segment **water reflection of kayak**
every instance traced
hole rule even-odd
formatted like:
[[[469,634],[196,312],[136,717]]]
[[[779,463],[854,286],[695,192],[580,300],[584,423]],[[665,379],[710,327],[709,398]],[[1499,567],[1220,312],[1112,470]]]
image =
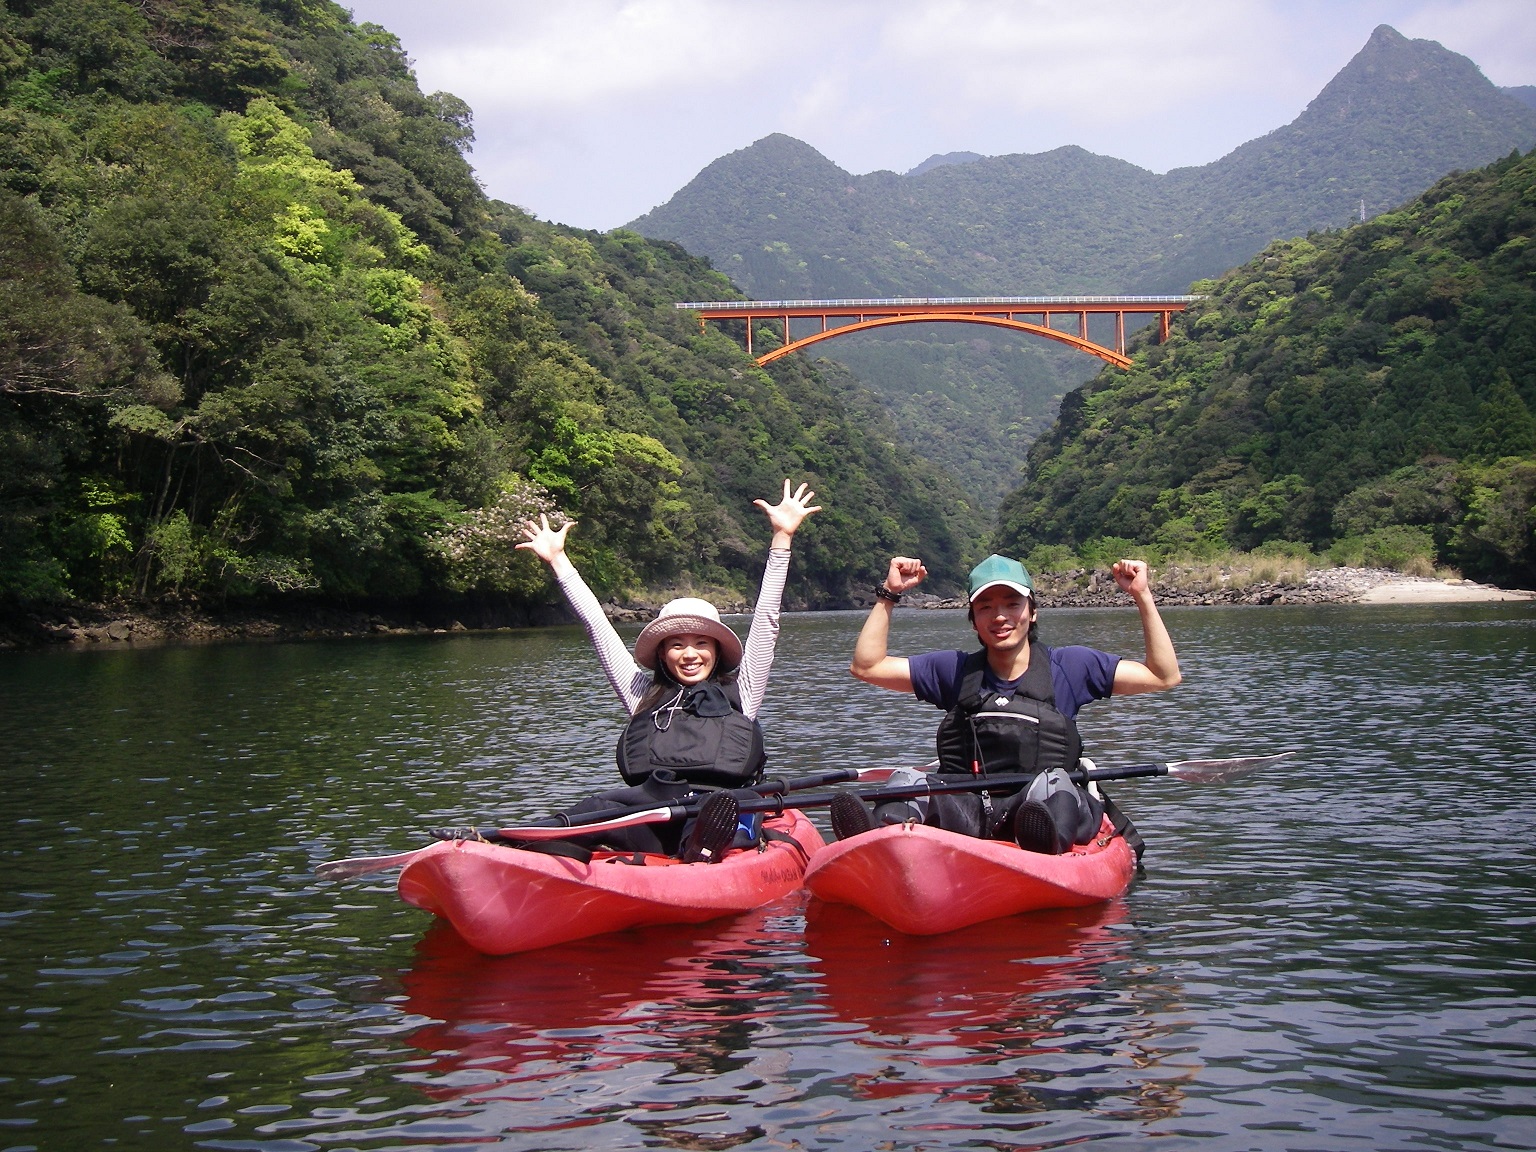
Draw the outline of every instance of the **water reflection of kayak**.
[[[420,853],[403,869],[397,886],[402,899],[448,920],[469,943],[484,953],[497,955],[525,951],[628,928],[661,924],[693,924],[760,907],[799,888],[809,856],[824,845],[819,832],[803,814],[793,809],[764,823],[791,839],[770,839],[762,851],[747,849],[730,852],[716,864],[684,864],[669,857],[631,854],[599,851],[587,862],[473,841],[448,841]]]
[[[865,1025],[879,1035],[895,1038],[943,1037],[972,1049],[998,1044],[1030,1043],[1052,1029],[1085,989],[1098,984],[1103,966],[1128,956],[1125,928],[1129,917],[1123,901],[1113,900],[1090,907],[1041,911],[962,928],[941,938],[900,934],[869,915],[844,906],[813,902],[808,909],[805,945],[830,1010],[838,1020]],[[935,1050],[934,1064],[945,1063],[941,1048]]]
[[[976,839],[917,824],[887,826],[826,846],[814,856],[804,878],[807,889],[822,901],[854,905],[904,933],[924,935],[940,934],[985,921],[1041,909],[1082,907],[1114,898],[1126,891],[1135,873],[1134,852],[1106,821],[1097,840],[1057,856],[1025,851],[1008,842]]]
[[[783,979],[784,958],[800,955],[802,896],[797,895],[714,924],[647,927],[558,945],[530,954],[491,956],[471,947],[447,923],[439,921],[420,939],[412,965],[402,976],[400,1010],[433,1020],[409,1035],[408,1042],[434,1055],[425,1073],[437,1097],[493,1094],[500,1084],[534,1085],[567,1077],[574,1066],[596,1073],[638,1061],[662,1060],[694,1068],[749,1050],[760,1021],[777,1019],[803,991]]]

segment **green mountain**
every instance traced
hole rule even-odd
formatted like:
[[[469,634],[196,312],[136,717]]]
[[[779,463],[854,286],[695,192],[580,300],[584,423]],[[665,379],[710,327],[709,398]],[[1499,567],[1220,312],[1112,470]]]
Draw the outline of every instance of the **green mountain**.
[[[1154,238],[1172,231],[1160,193],[1162,179],[1131,164],[1068,146],[1043,154],[1008,156],[937,166],[910,177],[883,172],[852,176],[801,141],[777,133],[713,162],[664,205],[626,226],[642,234],[675,241],[708,258],[754,299],[780,299],[1121,291],[1126,270],[1150,258]]]
[[[674,299],[732,294],[728,281],[675,246],[620,233],[605,238],[539,223],[484,197],[463,154],[472,137],[470,109],[449,94],[421,94],[398,40],[327,0],[32,0],[0,9],[0,603],[9,608],[60,598],[167,600],[471,601],[509,615],[552,597],[537,560],[511,549],[522,519],[557,507],[582,522],[572,547],[599,592],[696,584],[749,590],[767,534],[750,498],[775,494],[784,475],[809,479],[829,508],[806,528],[792,599],[835,604],[918,535],[951,583],[978,534],[975,515],[953,484],[903,448],[877,401],[844,374],[791,363],[761,371],[728,334],[692,327],[669,306]]]
[[[1036,155],[933,157],[908,173],[849,174],[802,142],[776,134],[710,164],[672,198],[628,227],[701,253],[756,299],[922,296],[931,295],[1184,292],[1190,282],[1240,264],[1273,239],[1340,227],[1403,202],[1449,171],[1476,167],[1536,143],[1536,111],[1515,92],[1500,92],[1468,60],[1430,41],[1408,40],[1384,25],[1294,122],[1207,165],[1158,174],[1071,146]],[[990,510],[1013,476],[1030,441],[1053,420],[1060,397],[1094,374],[1098,362],[1049,349],[1030,356],[1031,341],[948,325],[921,339],[905,328],[821,345],[820,354],[843,361],[889,398],[903,439],[954,469],[953,475]],[[933,387],[922,390],[895,366],[916,359],[926,365]],[[998,351],[977,356],[978,342]]]
[[[1536,146],[1536,109],[1491,85],[1473,62],[1430,41],[1408,40],[1384,24],[1376,29],[1367,44],[1293,123],[1245,144],[1212,165],[1170,172],[1165,180],[1183,238],[1163,239],[1158,253],[1132,275],[1138,290],[1178,292],[1194,279],[1214,274],[1247,259],[1270,241],[1354,222],[1390,210],[1452,170],[1480,167],[1509,152]]]
[[[1174,291],[1244,260],[1270,240],[1357,221],[1362,198],[1370,215],[1399,204],[1451,170],[1481,166],[1514,149],[1536,146],[1536,110],[1492,85],[1469,60],[1430,41],[1409,40],[1384,25],[1294,122],[1205,166],[1158,174],[1074,147],[954,163],[926,162],[904,177],[887,171],[852,176],[801,141],[777,133],[713,162],[666,203],[627,225],[644,235],[671,240],[707,257],[753,298]]]
[[[1530,584],[1536,577],[1536,263],[1536,151],[1443,179],[1406,207],[1345,230],[1274,243],[1244,267],[1197,287],[1211,297],[1180,318],[1167,344],[1142,346],[1128,372],[1106,371],[1064,401],[1058,424],[1031,449],[1022,486],[1003,504],[998,547],[1022,554],[1043,545],[1081,546],[1107,536],[1180,550],[1301,544],[1318,549],[1350,538],[1413,551],[1423,549],[1479,578]]]

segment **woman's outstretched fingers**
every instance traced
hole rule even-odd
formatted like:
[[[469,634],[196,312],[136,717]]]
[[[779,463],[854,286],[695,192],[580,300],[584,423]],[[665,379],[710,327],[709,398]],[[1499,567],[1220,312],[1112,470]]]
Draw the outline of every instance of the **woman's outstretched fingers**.
[[[514,548],[531,550],[542,560],[553,565],[564,553],[566,536],[576,522],[568,519],[557,529],[551,528],[547,514],[541,514],[538,524],[531,520],[524,523],[522,530],[526,538],[523,542],[516,543]]]
[[[790,479],[785,479],[782,499],[777,505],[770,505],[765,499],[757,499],[752,502],[767,514],[777,537],[780,533],[792,536],[806,516],[821,510],[820,505],[810,505],[809,501],[815,498],[815,492],[802,482],[792,493]]]

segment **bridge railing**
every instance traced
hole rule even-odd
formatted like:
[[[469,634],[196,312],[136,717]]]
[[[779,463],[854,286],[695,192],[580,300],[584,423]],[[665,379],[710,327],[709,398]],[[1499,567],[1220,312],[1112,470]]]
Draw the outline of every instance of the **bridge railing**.
[[[1190,304],[1207,298],[1202,295],[1082,295],[1078,296],[996,296],[924,298],[860,298],[852,299],[768,301],[747,300],[675,303],[674,308],[682,310],[779,311],[786,309],[818,309],[873,307],[926,307],[950,305],[1044,305],[1065,307],[1085,304],[1119,306],[1150,305]]]

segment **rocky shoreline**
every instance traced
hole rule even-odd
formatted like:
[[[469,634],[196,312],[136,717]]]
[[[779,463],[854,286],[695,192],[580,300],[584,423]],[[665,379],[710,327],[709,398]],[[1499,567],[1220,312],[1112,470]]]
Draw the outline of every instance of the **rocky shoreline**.
[[[499,611],[483,606],[456,614],[358,611],[316,606],[279,610],[221,610],[192,605],[123,609],[107,605],[77,604],[0,618],[0,649],[145,647],[154,645],[354,638],[509,630],[569,621],[559,609]],[[1333,568],[1310,570],[1299,581],[1197,582],[1185,586],[1153,580],[1161,606],[1214,605],[1282,605],[1340,603],[1438,603],[1536,600],[1536,592],[1501,589],[1473,582],[1412,577],[1384,569]],[[1042,607],[1126,607],[1127,601],[1107,572],[1040,576],[1036,592]],[[623,623],[649,620],[659,605],[632,603],[606,605],[610,617]],[[965,600],[913,593],[903,603],[917,609],[964,608]],[[721,604],[724,612],[747,612],[746,603]],[[855,597],[850,607],[867,608],[873,597]]]
[[[1200,581],[1167,582],[1154,573],[1153,586],[1159,606],[1294,605],[1340,603],[1440,603],[1536,600],[1536,592],[1503,589],[1470,581],[1408,576],[1385,568],[1328,568],[1307,570],[1302,580]],[[1107,572],[1037,576],[1036,595],[1042,608],[1126,607],[1129,603]],[[907,597],[912,607],[964,608],[963,598]]]

